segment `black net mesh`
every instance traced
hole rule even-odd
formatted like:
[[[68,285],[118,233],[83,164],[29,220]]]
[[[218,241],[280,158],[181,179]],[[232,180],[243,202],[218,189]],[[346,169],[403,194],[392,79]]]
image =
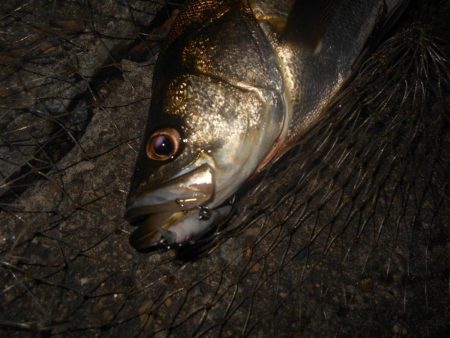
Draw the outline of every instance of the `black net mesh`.
[[[402,21],[371,56],[329,110],[296,147],[238,196],[233,218],[218,229],[217,233],[195,247],[139,255],[127,242],[131,228],[123,219],[125,200],[149,104],[152,70],[160,42],[170,25],[172,14],[182,3],[163,1],[114,0],[108,1],[7,0],[0,5],[0,326],[1,336],[169,336],[173,337],[206,336],[308,337],[313,336],[448,336],[450,331],[449,258],[450,189],[449,39],[450,6],[447,1],[414,1]]]

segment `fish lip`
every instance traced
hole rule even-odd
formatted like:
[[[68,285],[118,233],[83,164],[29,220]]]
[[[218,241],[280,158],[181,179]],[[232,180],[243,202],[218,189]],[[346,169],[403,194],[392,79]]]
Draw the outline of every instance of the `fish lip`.
[[[164,216],[167,216],[168,222],[172,225],[167,228],[158,226],[158,218],[162,214],[151,215],[138,227],[131,233],[129,240],[130,244],[139,252],[150,252],[155,250],[164,249],[179,248],[186,245],[196,244],[197,240],[209,232],[215,230],[211,226],[226,218],[231,214],[232,204],[228,202],[212,209],[204,208],[193,209]],[[202,215],[202,210],[206,211],[206,215]],[[172,219],[175,215],[175,220]],[[171,218],[173,223],[170,223]]]
[[[202,207],[213,198],[215,185],[214,184],[213,168],[208,163],[204,163],[180,175],[171,178],[159,185],[153,189],[139,192],[130,196],[127,205],[125,217],[131,225],[138,225],[145,219],[154,214],[173,212],[186,211]]]

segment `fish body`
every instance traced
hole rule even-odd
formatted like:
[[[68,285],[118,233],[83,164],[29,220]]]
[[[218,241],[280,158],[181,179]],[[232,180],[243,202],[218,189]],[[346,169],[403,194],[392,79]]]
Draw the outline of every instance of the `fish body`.
[[[367,41],[374,32],[402,1],[390,1],[390,8],[383,0],[297,1],[287,0],[281,1],[257,0],[245,1],[225,0],[221,1],[199,0],[190,2],[176,19],[159,56],[155,69],[149,118],[128,196],[126,217],[138,227],[130,238],[132,245],[139,250],[153,249],[165,244],[185,244],[200,238],[229,213],[231,208],[228,202],[245,182],[278,158],[297,141],[318,119],[337,92],[353,73],[355,65],[366,49]]]

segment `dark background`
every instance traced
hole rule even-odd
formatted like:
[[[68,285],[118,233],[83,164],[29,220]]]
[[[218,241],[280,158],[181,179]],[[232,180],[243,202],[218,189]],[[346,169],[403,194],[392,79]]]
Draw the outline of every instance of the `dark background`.
[[[450,268],[449,224],[450,220],[449,47],[450,1],[415,0],[392,32],[379,45],[315,127],[310,130],[298,146],[243,191],[238,198],[233,218],[197,247],[143,254],[135,252],[127,241],[131,228],[123,218],[125,200],[149,104],[152,72],[159,43],[169,27],[168,18],[181,3],[137,0],[83,1],[6,0],[0,6],[0,336],[133,336],[182,337],[193,336],[320,337],[333,336],[446,337],[450,335]]]

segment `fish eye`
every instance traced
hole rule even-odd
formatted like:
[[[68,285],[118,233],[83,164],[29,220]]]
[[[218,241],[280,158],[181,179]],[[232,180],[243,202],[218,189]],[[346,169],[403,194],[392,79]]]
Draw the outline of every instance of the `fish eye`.
[[[178,152],[180,145],[180,140],[181,138],[179,133],[176,129],[172,128],[165,128],[157,131],[152,134],[149,139],[147,143],[146,148],[147,157],[154,160],[162,161],[167,160],[174,156]]]

